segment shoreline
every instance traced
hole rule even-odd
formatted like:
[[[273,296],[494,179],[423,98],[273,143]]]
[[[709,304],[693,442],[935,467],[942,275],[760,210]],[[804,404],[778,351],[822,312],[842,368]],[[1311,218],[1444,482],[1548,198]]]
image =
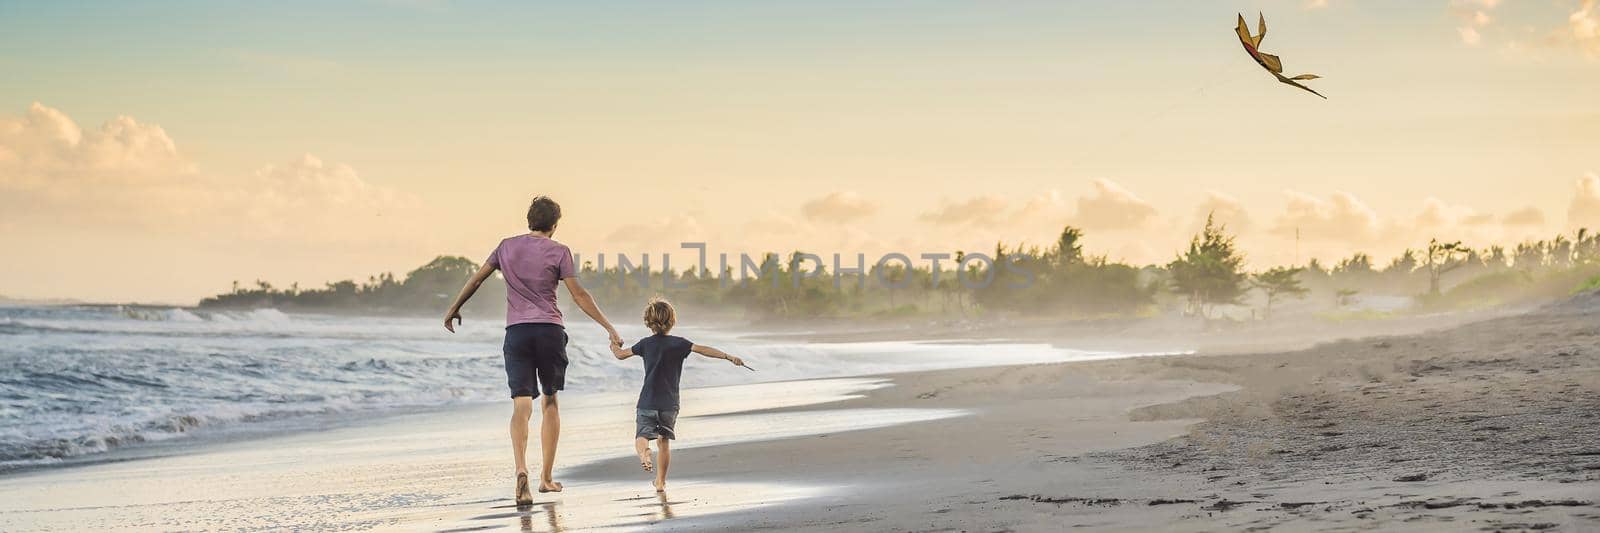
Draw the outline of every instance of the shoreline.
[[[4,530],[150,527],[163,529],[228,528],[251,523],[310,528],[423,528],[426,522],[482,524],[463,520],[527,519],[540,513],[566,516],[566,528],[628,528],[619,494],[634,499],[636,484],[586,479],[567,473],[586,462],[631,455],[631,435],[633,390],[584,394],[564,401],[563,459],[557,473],[573,490],[545,501],[552,509],[481,511],[505,506],[504,406],[494,403],[437,408],[343,420],[334,426],[233,439],[200,439],[170,446],[135,447],[76,464],[13,471],[0,478],[0,526]],[[685,424],[695,425],[695,438],[677,446],[687,454],[730,443],[782,440],[813,434],[859,433],[878,426],[910,424],[971,415],[963,410],[920,406],[905,408],[842,408],[842,404],[888,383],[884,377],[825,377],[685,389]],[[779,478],[699,484],[689,476],[679,480],[699,497],[673,502],[677,518],[763,507],[777,501],[837,493],[848,489],[833,484],[787,482]],[[1022,352],[994,357],[1025,361],[1051,351],[1041,346],[1014,346]],[[946,359],[964,351],[926,353]]]
[[[1018,484],[1049,484],[1053,473],[1040,469],[1032,457],[1088,478],[1091,468],[1074,460],[1076,456],[1158,443],[1180,435],[1199,419],[1130,420],[1125,413],[1137,408],[1236,391],[1235,386],[1173,379],[1111,380],[1078,371],[1083,366],[1112,360],[922,371],[881,376],[894,384],[859,397],[827,404],[749,412],[744,414],[773,414],[797,410],[824,409],[839,413],[866,408],[960,409],[969,415],[865,430],[695,449],[673,456],[677,474],[669,479],[669,496],[680,479],[701,484],[744,483],[759,479],[797,485],[834,487],[811,498],[722,514],[650,524],[672,530],[885,530],[957,529],[939,520],[974,511],[961,503],[988,495],[1003,499]],[[627,458],[593,463],[569,472],[576,478],[616,483],[649,483],[633,461]],[[1026,522],[1005,527],[1023,530],[1049,528],[1047,522]],[[1061,402],[1070,402],[1075,410],[1065,421],[1060,416]],[[990,528],[996,524],[980,518],[963,526]],[[679,431],[691,440],[692,421]],[[1047,382],[1064,386],[1041,391]]]
[[[109,442],[106,449],[4,465],[0,473],[8,475],[167,457],[202,452],[214,446],[235,445],[281,434],[311,433],[352,427],[413,414],[467,410],[500,403],[498,394],[493,398],[471,395],[440,403],[378,407],[349,406],[328,411],[238,420],[204,420],[184,429],[163,433],[153,430],[153,436]],[[760,383],[778,383],[876,375],[927,368],[1010,365],[1036,362],[1121,357],[1126,355],[1053,348],[1044,344],[1003,345],[975,342],[952,343],[946,348],[942,342],[913,342],[885,341],[818,347],[813,343],[785,343],[751,346],[771,353],[790,352],[788,360],[774,359],[770,362],[790,364],[825,354],[825,359],[851,365],[867,361],[865,367],[846,372],[810,364],[809,369],[823,371],[796,378],[795,368],[768,365],[763,373],[750,375],[740,373],[706,380],[697,369],[695,383],[686,383],[687,388],[748,383],[752,375]],[[607,394],[636,388],[628,378],[621,389],[597,382],[602,388],[575,387],[578,395]],[[631,365],[619,365],[617,369],[628,375],[634,371]],[[695,361],[713,367],[699,370],[722,371],[711,363]]]
[[[1063,348],[1134,353],[1167,353],[1190,352],[1201,355],[1283,352],[1309,348],[1319,343],[1386,335],[1411,334],[1533,312],[1544,306],[1536,305],[1397,316],[1380,319],[1342,322],[1303,317],[1222,325],[1219,329],[1207,330],[1199,319],[1173,316],[1079,320],[1036,319],[993,321],[928,321],[911,323],[853,324],[837,323],[796,325],[759,330],[743,337],[761,340],[801,340],[814,343],[837,343],[885,341],[940,342],[1040,342]]]
[[[564,401],[561,476],[569,488],[565,493],[541,495],[539,508],[519,509],[510,502],[511,473],[505,443],[506,405],[483,405],[426,413],[412,413],[323,431],[294,433],[215,446],[198,446],[189,453],[0,476],[0,530],[171,529],[227,529],[273,527],[289,529],[451,529],[507,519],[513,523],[543,513],[573,529],[625,528],[633,519],[623,499],[639,496],[631,486],[566,476],[569,468],[610,457],[631,456],[633,393],[598,393]],[[810,431],[846,431],[957,416],[959,411],[931,409],[857,409],[841,417],[825,417],[818,411],[797,410],[773,423],[770,416],[742,415],[745,405],[765,409],[848,398],[881,385],[881,378],[837,378],[701,388],[684,391],[700,406],[691,418],[703,418],[699,443],[706,446],[803,435]],[[813,494],[821,488],[759,481],[701,487],[701,502],[678,505],[678,516],[690,516]]]
[[[662,524],[670,529],[893,530],[1053,530],[1073,526],[1119,529],[1172,528],[1214,530],[1283,527],[1298,529],[1346,528],[1531,530],[1600,528],[1600,429],[1591,420],[1600,409],[1600,295],[1593,294],[1518,315],[1500,316],[1416,333],[1326,342],[1298,351],[1153,357],[891,375],[897,385],[839,406],[901,407],[914,405],[974,410],[976,415],[818,438],[724,446],[673,460],[707,479],[733,482],[772,474],[751,468],[779,457],[787,480],[816,483],[832,479],[852,487],[842,495],[800,500],[783,506]],[[1119,388],[1174,386],[1178,383],[1230,384],[1227,390],[1113,411],[1092,402]],[[626,480],[629,464],[618,460],[586,469],[581,475]],[[1167,439],[1155,428],[1178,428]]]
[[[570,490],[540,497],[530,510],[509,505],[501,406],[489,404],[401,414],[335,428],[196,448],[195,453],[31,471],[0,478],[0,529],[134,527],[187,529],[275,524],[310,528],[457,529],[512,526],[527,529],[899,530],[1058,529],[1066,524],[1116,529],[1170,528],[1181,520],[1187,529],[1372,527],[1426,529],[1473,524],[1503,528],[1600,526],[1600,465],[1579,442],[1600,441],[1584,413],[1600,412],[1600,350],[1569,348],[1600,337],[1594,297],[1509,316],[1454,316],[1397,324],[1416,332],[1356,340],[1294,339],[1308,349],[1156,356],[932,370],[688,389],[668,497],[656,499],[627,442],[629,392],[600,393],[569,399],[558,476]],[[1439,449],[1441,439],[1384,440],[1401,422],[1451,443],[1493,437],[1475,448]],[[1514,401],[1488,402],[1472,386],[1519,391]],[[1547,417],[1528,427],[1482,421],[1530,414]],[[1527,462],[1472,460],[1546,455],[1532,477]],[[1436,458],[1393,466],[1390,456],[1438,454]],[[1437,387],[1466,386],[1441,397]],[[1238,342],[1227,332],[1211,340]]]

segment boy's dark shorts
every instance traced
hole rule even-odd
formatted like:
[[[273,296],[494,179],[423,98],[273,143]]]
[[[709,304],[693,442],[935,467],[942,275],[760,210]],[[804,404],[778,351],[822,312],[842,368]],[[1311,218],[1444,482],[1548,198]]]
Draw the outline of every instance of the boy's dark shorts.
[[[652,440],[659,438],[671,440],[675,439],[674,427],[679,410],[659,410],[638,408],[636,412],[636,437]]]
[[[565,350],[568,339],[563,326],[547,323],[524,323],[507,326],[503,348],[504,364],[512,397],[538,397],[540,392],[550,396],[564,388],[564,374],[569,362]]]

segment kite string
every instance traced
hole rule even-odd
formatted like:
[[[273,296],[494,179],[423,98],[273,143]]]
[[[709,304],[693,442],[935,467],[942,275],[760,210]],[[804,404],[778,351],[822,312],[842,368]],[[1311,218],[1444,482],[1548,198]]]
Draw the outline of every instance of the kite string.
[[[1228,58],[1223,58],[1207,69],[1216,73],[1198,87],[1184,92],[1170,99],[1167,104],[1148,113],[1136,120],[1128,121],[1127,126],[1108,138],[1112,144],[1119,144],[1136,131],[1142,131],[1152,125],[1155,119],[1162,117],[1202,96],[1211,89],[1238,82],[1241,77],[1237,75],[1240,63]],[[1220,68],[1224,62],[1233,63],[1225,68]]]
[[[1120,141],[1140,126],[1149,126],[1154,119],[1160,118],[1202,96],[1211,89],[1235,83],[1240,80],[1240,76],[1236,75],[1240,63],[1228,59],[1224,59],[1208,70],[1215,72],[1213,76],[1195,88],[1173,97],[1168,104],[1151,112],[1137,120],[1130,123],[1116,138]],[[1232,64],[1227,68],[1215,68],[1221,65],[1224,60]]]

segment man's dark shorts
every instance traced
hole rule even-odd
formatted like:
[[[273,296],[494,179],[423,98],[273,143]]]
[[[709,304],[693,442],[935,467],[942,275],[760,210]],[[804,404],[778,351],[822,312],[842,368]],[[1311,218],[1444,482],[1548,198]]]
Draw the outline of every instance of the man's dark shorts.
[[[665,410],[643,409],[636,409],[636,437],[652,440],[659,438],[674,440],[675,436],[674,427],[679,410]]]
[[[541,391],[548,396],[564,388],[564,375],[569,362],[565,350],[568,338],[563,327],[555,324],[539,323],[524,323],[507,326],[503,350],[505,368],[512,397],[538,397]]]

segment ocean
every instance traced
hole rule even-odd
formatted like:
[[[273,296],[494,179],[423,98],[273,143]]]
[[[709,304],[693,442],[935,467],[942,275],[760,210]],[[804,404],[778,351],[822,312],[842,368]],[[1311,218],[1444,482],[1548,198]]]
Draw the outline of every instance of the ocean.
[[[436,319],[293,314],[267,309],[248,311],[200,311],[192,309],[100,306],[0,307],[0,428],[0,471],[61,465],[114,458],[117,454],[171,452],[208,439],[237,438],[326,428],[374,416],[505,400],[507,393],[500,350],[504,325],[493,320],[471,320],[450,335]],[[713,345],[745,358],[759,372],[751,373],[718,360],[691,358],[683,376],[685,388],[756,382],[852,376],[918,370],[1120,357],[1126,354],[1069,350],[1042,344],[874,342],[824,344],[757,340],[750,331],[685,326],[673,332],[699,343]],[[606,349],[604,332],[580,316],[569,327],[569,371],[565,395],[636,390],[642,371],[636,361],[617,362]],[[648,331],[636,326],[620,328],[629,342]]]

